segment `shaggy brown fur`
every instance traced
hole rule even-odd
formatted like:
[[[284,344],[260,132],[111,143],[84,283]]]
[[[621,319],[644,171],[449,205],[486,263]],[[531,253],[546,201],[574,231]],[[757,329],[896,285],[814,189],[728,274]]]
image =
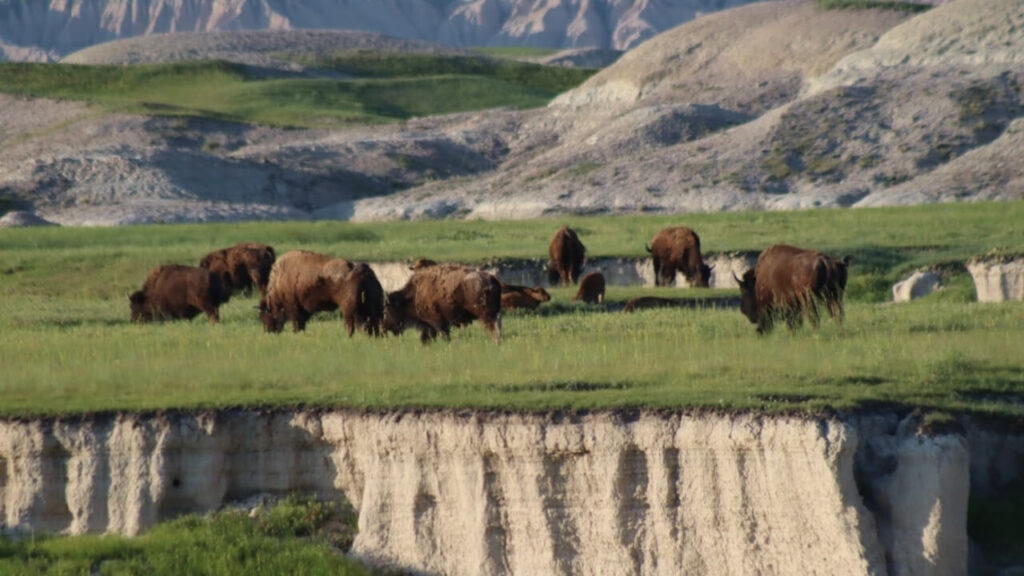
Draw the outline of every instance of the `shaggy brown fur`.
[[[205,312],[211,323],[219,323],[219,306],[229,300],[231,292],[222,285],[220,276],[202,268],[177,265],[163,265],[152,270],[145,281],[141,290],[135,292],[128,297],[130,304],[132,322],[148,322],[153,320],[178,319],[192,319],[201,312]]]
[[[224,286],[233,293],[255,287],[259,290],[261,297],[266,295],[266,291],[272,266],[275,260],[275,252],[272,247],[257,243],[243,243],[211,252],[200,261],[199,266],[219,275]]]
[[[267,332],[280,332],[286,320],[290,320],[295,332],[303,330],[310,317],[317,312],[341,309],[349,337],[353,335],[356,325],[360,325],[368,335],[379,335],[383,312],[384,292],[372,270],[365,264],[352,264],[345,260],[306,251],[292,251],[278,258],[272,270],[266,298],[260,302],[260,318]]]
[[[849,257],[839,260],[816,251],[802,249],[787,245],[774,245],[761,252],[754,270],[746,271],[742,280],[737,278],[741,291],[741,312],[753,323],[758,324],[757,333],[762,334],[771,330],[776,320],[785,319],[790,329],[798,327],[806,316],[814,328],[818,325],[819,317],[818,305],[825,304],[829,314],[840,325],[842,321],[843,311],[843,296],[847,281]]]
[[[552,286],[559,282],[563,285],[573,284],[577,282],[585,264],[585,247],[579,239],[575,231],[564,225],[556,232],[549,245],[549,261],[548,266],[549,282]]]
[[[550,295],[540,286],[531,287],[501,283],[501,304],[502,310],[515,309],[515,308],[536,309],[541,303],[550,301]]]
[[[419,327],[421,341],[425,343],[436,338],[439,332],[445,340],[450,339],[450,326],[463,326],[479,318],[491,333],[496,343],[501,341],[501,284],[493,275],[482,271],[453,264],[443,264],[416,271],[403,288],[388,294],[385,309],[384,328],[397,335],[410,326]]]
[[[692,286],[708,288],[712,269],[703,262],[701,254],[700,239],[694,231],[685,227],[671,227],[661,230],[654,238],[650,247],[644,246],[652,257],[656,285],[669,286],[674,282],[676,271],[681,271]]]
[[[579,288],[572,300],[574,301],[581,300],[587,303],[601,303],[604,301],[605,289],[605,277],[599,272],[592,272],[587,274],[581,279]]]

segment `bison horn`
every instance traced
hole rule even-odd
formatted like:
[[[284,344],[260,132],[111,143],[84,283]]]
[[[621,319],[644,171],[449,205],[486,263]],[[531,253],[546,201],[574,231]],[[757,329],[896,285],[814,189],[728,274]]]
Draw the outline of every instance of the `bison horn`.
[[[733,272],[732,275],[735,281],[741,286],[743,285],[743,280],[736,276],[735,272]]]
[[[130,300],[131,298],[130,292],[126,289],[124,293],[125,297]]]
[[[652,253],[653,252],[651,246],[645,243],[645,249],[648,253]]]

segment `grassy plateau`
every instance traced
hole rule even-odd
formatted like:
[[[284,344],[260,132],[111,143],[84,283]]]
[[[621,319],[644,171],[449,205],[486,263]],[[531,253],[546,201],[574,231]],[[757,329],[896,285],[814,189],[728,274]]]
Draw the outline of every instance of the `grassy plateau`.
[[[332,406],[375,409],[415,407],[537,410],[633,407],[809,411],[862,408],[877,405],[1024,417],[1024,303],[978,304],[962,263],[974,255],[1024,253],[1024,202],[805,212],[578,218],[511,222],[425,222],[363,224],[316,222],[144,226],[109,229],[0,229],[0,416],[54,415],[97,411],[187,409],[238,406]],[[264,335],[256,319],[255,298],[238,295],[222,309],[222,324],[213,327],[205,321],[131,325],[124,292],[138,288],[153,265],[172,262],[195,264],[208,250],[242,241],[262,241],[283,252],[301,247],[355,260],[403,260],[420,256],[477,263],[507,259],[543,258],[552,232],[564,222],[577,229],[591,256],[643,256],[645,243],[664,225],[689,225],[699,232],[705,252],[758,251],[777,241],[853,256],[845,322],[760,337],[738,310],[707,306],[626,314],[571,302],[572,289],[553,289],[553,300],[534,314],[506,314],[503,342],[496,347],[478,325],[454,333],[452,342],[422,346],[413,332],[383,339],[347,338],[337,315],[319,315],[304,334]],[[892,282],[922,265],[943,271],[945,290],[903,306],[887,303]],[[607,299],[615,301],[643,294],[671,296],[736,296],[736,292],[612,286]]]
[[[594,71],[551,67],[482,56],[457,56],[360,52],[341,52],[330,58],[312,60],[299,55],[289,57],[314,67],[309,75],[275,73],[221,61],[203,61],[135,66],[105,66],[54,64],[0,63],[0,93],[92,102],[111,111],[174,116],[192,116],[276,126],[321,127],[355,123],[391,122],[417,116],[453,113],[500,107],[530,108],[546,105],[554,96],[583,82]]]

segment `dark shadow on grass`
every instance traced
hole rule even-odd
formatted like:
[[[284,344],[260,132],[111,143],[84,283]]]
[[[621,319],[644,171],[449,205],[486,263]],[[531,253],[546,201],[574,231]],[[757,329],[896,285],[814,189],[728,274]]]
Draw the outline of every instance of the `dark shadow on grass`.
[[[494,385],[490,387],[497,391],[517,393],[526,392],[589,392],[603,390],[626,390],[634,387],[634,383],[624,382],[598,382],[576,381],[564,381],[562,382],[542,382],[521,384],[499,385]]]
[[[503,313],[510,317],[530,316],[549,317],[555,317],[569,314],[610,313],[623,312],[628,301],[608,301],[602,304],[587,304],[580,302],[569,303],[565,302],[553,302],[544,304],[534,310],[517,309]],[[711,309],[739,309],[739,297],[733,296],[716,296],[714,297],[682,298],[665,298],[662,306],[656,306],[660,308]]]

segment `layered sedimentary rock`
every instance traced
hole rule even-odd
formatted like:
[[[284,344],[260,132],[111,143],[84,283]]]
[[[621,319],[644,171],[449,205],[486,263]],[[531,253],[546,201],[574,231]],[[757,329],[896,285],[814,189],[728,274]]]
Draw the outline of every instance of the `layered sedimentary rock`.
[[[966,509],[969,484],[969,453],[964,435],[921,436],[891,415],[868,421],[779,417],[628,413],[599,413],[574,417],[456,413],[238,412],[68,419],[0,422],[0,519],[6,531],[116,532],[134,535],[161,520],[185,513],[212,511],[227,502],[265,493],[312,492],[326,498],[347,498],[359,512],[359,533],[352,552],[364,559],[433,573],[456,574],[962,574],[966,572]]]

